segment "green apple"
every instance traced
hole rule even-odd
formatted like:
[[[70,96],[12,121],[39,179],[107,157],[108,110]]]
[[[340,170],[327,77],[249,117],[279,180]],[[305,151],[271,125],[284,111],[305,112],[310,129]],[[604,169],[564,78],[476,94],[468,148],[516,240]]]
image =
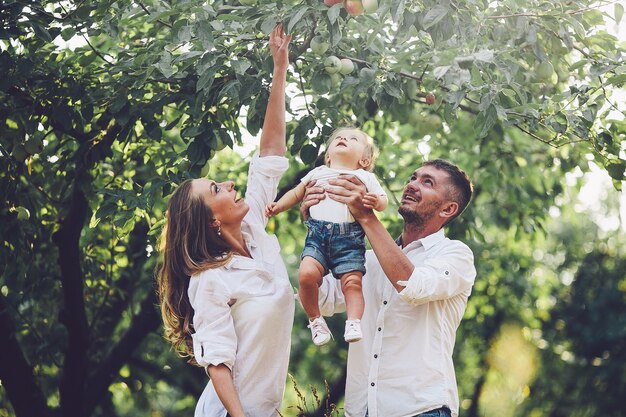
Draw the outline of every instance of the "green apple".
[[[547,82],[551,80],[554,73],[554,69],[552,65],[549,61],[543,61],[535,68],[535,72],[536,78],[539,82]]]
[[[366,13],[373,13],[377,11],[378,7],[378,1],[376,0],[362,0],[361,2]]]
[[[347,58],[343,58],[339,60],[341,64],[339,71],[340,74],[345,75],[349,74],[354,71],[354,66],[353,61]]]
[[[322,36],[318,35],[311,39],[310,46],[313,52],[314,53],[318,55],[323,55],[329,48],[329,44]]]
[[[20,206],[18,206],[15,210],[17,213],[17,219],[23,221],[23,220],[27,220],[30,218],[30,214],[29,210],[24,207]]]
[[[428,114],[423,117],[422,122],[422,126],[426,133],[431,133],[434,131],[439,130],[442,126],[442,121],[441,117],[435,114]]]
[[[341,67],[341,60],[337,57],[332,55],[328,57],[327,57],[324,62],[324,66],[327,73],[332,74],[339,72],[339,71]]]

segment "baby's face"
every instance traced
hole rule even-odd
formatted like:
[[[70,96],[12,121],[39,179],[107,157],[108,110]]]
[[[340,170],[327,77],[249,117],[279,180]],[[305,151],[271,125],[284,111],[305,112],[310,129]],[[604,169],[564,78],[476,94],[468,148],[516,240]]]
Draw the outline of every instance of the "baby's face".
[[[367,148],[367,143],[365,135],[359,131],[350,129],[339,130],[331,141],[328,150],[328,155],[331,162],[336,162],[340,159],[345,163],[348,161],[354,161],[350,164],[356,169],[361,168],[359,162],[365,156]]]

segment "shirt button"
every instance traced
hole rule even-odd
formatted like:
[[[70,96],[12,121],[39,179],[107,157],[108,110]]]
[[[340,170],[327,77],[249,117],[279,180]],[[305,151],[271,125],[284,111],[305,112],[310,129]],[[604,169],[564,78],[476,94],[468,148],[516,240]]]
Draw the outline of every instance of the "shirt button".
[[[446,270],[445,273],[445,275],[449,275],[449,271]]]
[[[371,384],[372,387],[376,385],[375,384],[373,381]]]
[[[388,302],[387,301],[383,301],[383,303],[385,306]]]
[[[379,356],[376,354],[374,354],[374,358],[377,358]]]
[[[383,329],[380,327],[378,327],[378,331],[381,331]]]

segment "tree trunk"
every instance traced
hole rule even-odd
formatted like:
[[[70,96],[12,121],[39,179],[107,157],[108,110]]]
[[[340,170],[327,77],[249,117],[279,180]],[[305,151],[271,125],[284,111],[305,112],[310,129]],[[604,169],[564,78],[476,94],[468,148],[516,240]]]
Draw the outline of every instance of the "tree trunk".
[[[47,406],[45,397],[37,383],[31,367],[24,356],[16,336],[16,329],[8,309],[9,307],[5,301],[4,297],[0,295],[0,336],[3,341],[0,345],[2,353],[0,355],[0,379],[15,413],[15,417],[45,417],[51,414],[50,410]]]

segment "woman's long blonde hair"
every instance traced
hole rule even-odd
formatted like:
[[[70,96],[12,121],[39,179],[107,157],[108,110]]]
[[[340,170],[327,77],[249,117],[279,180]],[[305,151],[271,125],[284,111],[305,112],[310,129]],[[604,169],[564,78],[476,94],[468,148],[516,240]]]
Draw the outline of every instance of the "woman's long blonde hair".
[[[224,265],[232,256],[232,249],[220,236],[217,229],[212,224],[214,220],[213,213],[200,197],[192,193],[192,180],[186,180],[178,187],[169,200],[166,215],[166,221],[160,237],[160,258],[156,273],[157,289],[164,328],[165,338],[172,343],[174,349],[179,356],[189,358],[188,362],[197,365],[193,355],[193,310],[188,295],[190,277],[202,271]]]

